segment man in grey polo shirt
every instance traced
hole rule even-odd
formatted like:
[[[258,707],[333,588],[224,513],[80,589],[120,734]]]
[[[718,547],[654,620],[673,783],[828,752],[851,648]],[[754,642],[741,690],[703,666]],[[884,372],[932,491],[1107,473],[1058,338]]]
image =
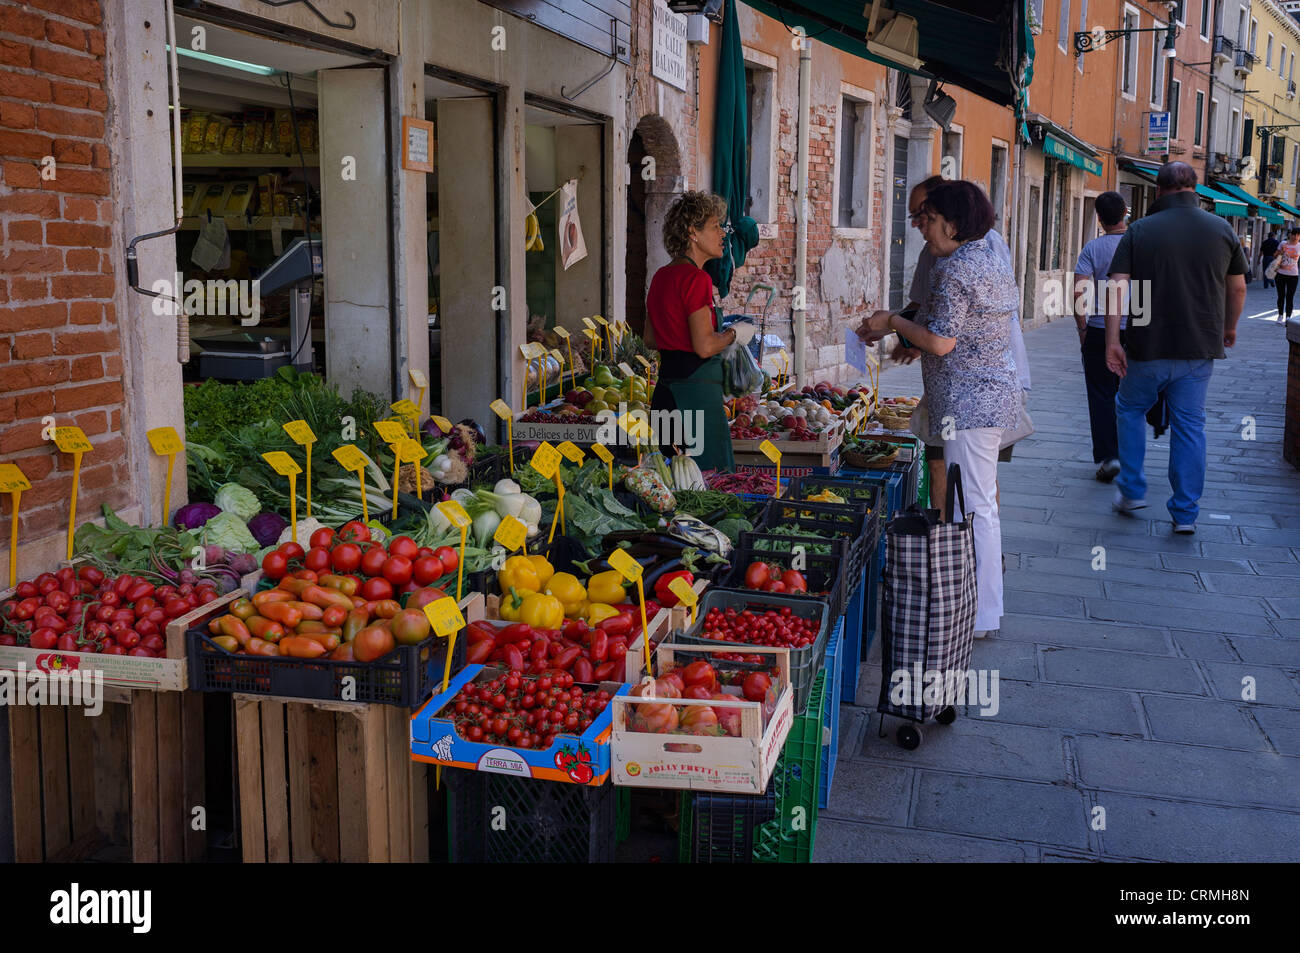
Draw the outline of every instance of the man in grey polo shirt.
[[[1171,427],[1169,478],[1173,492],[1167,504],[1177,534],[1194,534],[1206,469],[1205,403],[1214,360],[1226,357],[1224,348],[1234,346],[1237,325],[1246,294],[1247,262],[1231,226],[1223,219],[1199,208],[1196,192],[1197,174],[1187,163],[1169,162],[1158,171],[1156,199],[1146,216],[1130,225],[1117,246],[1109,268],[1112,281],[1129,281],[1128,325],[1121,344],[1119,307],[1108,307],[1106,318],[1106,365],[1121,378],[1116,404],[1120,469],[1113,508],[1124,514],[1146,506],[1146,481],[1143,468],[1146,437],[1145,415],[1164,390]]]

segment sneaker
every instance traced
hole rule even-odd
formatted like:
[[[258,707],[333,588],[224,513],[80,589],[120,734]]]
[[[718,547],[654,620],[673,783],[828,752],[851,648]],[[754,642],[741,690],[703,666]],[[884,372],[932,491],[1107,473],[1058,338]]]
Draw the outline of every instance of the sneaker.
[[[1120,472],[1120,465],[1118,459],[1111,459],[1103,462],[1098,469],[1095,476],[1098,481],[1105,483],[1111,482]]]
[[[1188,524],[1176,523],[1175,521],[1173,528],[1173,532],[1182,535],[1194,535],[1196,531],[1195,523]]]
[[[1128,513],[1143,508],[1147,506],[1145,500],[1131,500],[1124,498],[1118,489],[1112,502],[1112,508],[1119,513]]]

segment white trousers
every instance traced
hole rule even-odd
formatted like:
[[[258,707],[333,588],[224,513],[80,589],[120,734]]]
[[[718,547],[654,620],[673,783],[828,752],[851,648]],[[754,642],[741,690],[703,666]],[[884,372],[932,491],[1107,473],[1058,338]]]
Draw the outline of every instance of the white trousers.
[[[944,465],[956,464],[960,467],[966,507],[974,514],[974,536],[977,564],[977,612],[975,626],[976,631],[998,630],[1003,612],[1003,588],[1000,520],[996,496],[997,456],[1004,431],[1000,428],[977,428],[956,431],[953,439],[944,441]],[[954,519],[963,519],[961,496],[956,496]],[[943,501],[935,501],[941,509]]]

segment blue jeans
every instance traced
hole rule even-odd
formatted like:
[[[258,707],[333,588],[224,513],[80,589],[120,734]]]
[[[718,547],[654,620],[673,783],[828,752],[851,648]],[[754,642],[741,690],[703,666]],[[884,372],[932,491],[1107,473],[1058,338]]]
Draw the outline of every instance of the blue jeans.
[[[1121,470],[1115,482],[1122,496],[1130,500],[1145,500],[1147,486],[1143,468],[1146,443],[1146,413],[1156,402],[1160,391],[1164,391],[1169,412],[1170,430],[1170,457],[1168,475],[1173,492],[1166,505],[1175,523],[1194,524],[1199,513],[1198,501],[1203,491],[1206,465],[1205,403],[1213,366],[1213,360],[1171,360],[1136,361],[1129,359],[1126,376],[1121,379],[1115,402]]]

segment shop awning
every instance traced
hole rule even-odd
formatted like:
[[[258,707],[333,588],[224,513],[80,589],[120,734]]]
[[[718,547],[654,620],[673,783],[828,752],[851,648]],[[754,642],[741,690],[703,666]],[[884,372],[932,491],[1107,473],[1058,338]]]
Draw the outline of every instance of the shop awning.
[[[1087,155],[1061,141],[1051,134],[1046,134],[1044,138],[1042,148],[1044,155],[1054,157],[1084,170],[1090,174],[1100,176],[1103,170],[1102,163],[1097,159]]]
[[[1245,203],[1229,197],[1216,189],[1199,183],[1194,187],[1197,194],[1213,202],[1215,214],[1227,217],[1246,217],[1249,209]],[[1152,184],[1156,184],[1157,169],[1130,162],[1119,162],[1119,168],[1146,180]]]
[[[1274,199],[1273,204],[1288,215],[1294,218],[1300,219],[1300,209],[1283,201]]]
[[[1117,164],[1119,169],[1130,173],[1148,182],[1153,185],[1156,183],[1156,169],[1139,165],[1135,163],[1122,161]]]
[[[1217,181],[1212,183],[1215,189],[1245,203],[1249,209],[1254,209],[1259,217],[1272,224],[1283,225],[1285,220],[1281,213],[1238,187],[1230,183]]]
[[[745,4],[785,25],[788,30],[801,25],[809,37],[859,57],[917,75],[933,76],[1007,107],[1024,98],[1005,63],[1015,64],[1015,74],[1022,77],[1032,64],[1032,38],[1025,27],[1024,0],[892,0],[892,10],[917,19],[918,57],[924,64],[919,70],[893,61],[867,47],[865,36],[869,23],[871,0],[742,0]]]

